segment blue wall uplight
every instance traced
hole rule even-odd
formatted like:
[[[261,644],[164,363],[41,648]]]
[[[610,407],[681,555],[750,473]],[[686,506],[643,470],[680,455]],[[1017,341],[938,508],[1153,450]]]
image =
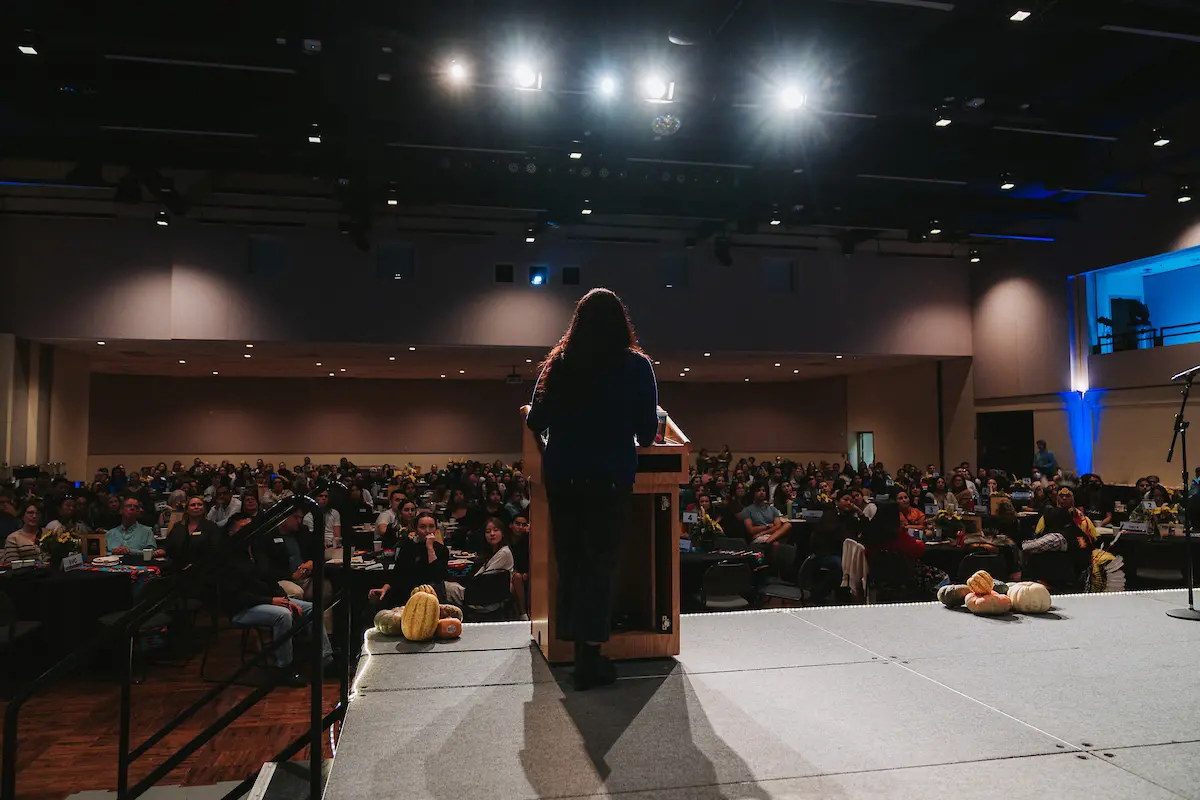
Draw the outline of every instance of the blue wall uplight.
[[[1094,461],[1094,445],[1097,440],[1101,412],[1099,400],[1103,390],[1092,390],[1087,392],[1065,392],[1061,394],[1068,418],[1068,429],[1075,456],[1076,472],[1081,475],[1092,472]]]

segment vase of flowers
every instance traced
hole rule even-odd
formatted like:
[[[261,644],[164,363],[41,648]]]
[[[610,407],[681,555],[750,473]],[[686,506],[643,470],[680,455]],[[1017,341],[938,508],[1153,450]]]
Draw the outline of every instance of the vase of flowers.
[[[1174,505],[1165,505],[1157,506],[1151,510],[1147,510],[1147,521],[1152,522],[1152,527],[1161,536],[1167,536],[1171,535],[1171,526],[1178,520],[1179,510],[1178,504]]]
[[[65,528],[60,528],[56,530],[43,530],[38,539],[38,544],[45,560],[49,562],[52,568],[56,570],[60,567],[62,560],[68,556],[82,551],[82,540],[70,530]]]
[[[956,538],[959,533],[963,532],[965,528],[962,515],[956,511],[944,509],[939,510],[934,521],[935,526],[939,533],[939,538],[943,539]]]

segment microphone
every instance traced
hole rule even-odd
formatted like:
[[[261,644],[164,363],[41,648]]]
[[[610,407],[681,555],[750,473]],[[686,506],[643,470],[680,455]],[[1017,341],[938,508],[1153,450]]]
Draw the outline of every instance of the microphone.
[[[1190,377],[1200,371],[1200,364],[1189,369],[1183,371],[1173,376],[1170,380],[1175,381],[1185,377]]]

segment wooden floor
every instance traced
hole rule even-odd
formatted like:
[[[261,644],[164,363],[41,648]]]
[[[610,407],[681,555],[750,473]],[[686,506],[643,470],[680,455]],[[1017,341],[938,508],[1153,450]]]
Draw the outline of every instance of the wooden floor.
[[[73,793],[90,789],[116,790],[119,688],[115,683],[80,677],[69,679],[30,701],[22,711],[18,755],[18,797],[22,800],[61,800]],[[245,778],[307,729],[309,710],[308,689],[278,688],[170,774],[160,785],[203,785]],[[150,666],[147,681],[132,688],[132,748],[212,687],[199,678],[200,658],[198,654],[181,667]],[[132,784],[252,690],[244,687],[233,687],[138,761],[131,768]],[[209,675],[229,674],[237,666],[238,633],[225,630],[210,655]],[[338,684],[326,681],[324,690],[326,711],[336,705]],[[297,758],[307,758],[307,747]],[[328,735],[324,748],[329,758]]]

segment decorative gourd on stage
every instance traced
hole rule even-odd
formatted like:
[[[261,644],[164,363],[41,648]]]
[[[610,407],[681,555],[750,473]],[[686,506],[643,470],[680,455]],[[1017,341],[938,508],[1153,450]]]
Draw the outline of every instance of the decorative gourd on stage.
[[[445,617],[438,621],[435,636],[439,639],[455,639],[461,636],[463,628],[463,624],[460,619],[453,617]]]
[[[1000,594],[1007,594],[1010,584],[1003,581],[995,580],[993,586],[993,591],[994,591]]]
[[[979,570],[966,580],[966,584],[972,593],[979,595],[983,595],[993,591],[994,581],[991,575],[987,571]]]
[[[937,599],[943,603],[947,608],[956,608],[963,605],[966,597],[970,592],[970,589],[965,585],[959,585],[947,584],[939,589],[937,593]]]
[[[461,609],[451,604],[440,604],[440,619],[455,618],[461,622],[463,619],[463,613]]]
[[[983,615],[997,615],[1011,612],[1012,604],[1007,596],[990,591],[982,594],[975,593],[968,594],[965,599],[965,606],[973,613]]]
[[[406,639],[416,642],[427,641],[435,635],[440,617],[440,604],[435,594],[416,590],[410,597],[403,610],[401,625],[402,634]]]
[[[1048,612],[1051,607],[1051,596],[1048,589],[1044,585],[1034,582],[1021,582],[1011,585],[1008,589],[1007,595],[1011,602],[1014,611],[1022,613],[1040,614]]]
[[[410,593],[410,597],[411,597],[419,593],[427,593],[436,596],[436,591],[433,586],[426,584],[424,585],[420,585],[414,588]]]
[[[402,629],[403,607],[397,607],[397,608],[385,609],[380,610],[375,616],[374,621],[375,628],[382,634],[388,636],[396,636],[401,635]]]

